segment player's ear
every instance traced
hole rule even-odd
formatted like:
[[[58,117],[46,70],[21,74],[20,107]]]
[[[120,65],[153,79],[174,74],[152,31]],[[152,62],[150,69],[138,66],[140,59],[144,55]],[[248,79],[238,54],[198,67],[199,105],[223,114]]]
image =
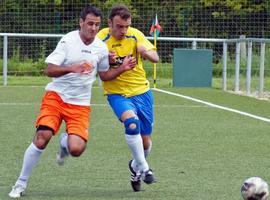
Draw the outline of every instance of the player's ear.
[[[79,24],[81,28],[82,28],[82,27],[84,20],[81,18],[80,17]]]
[[[108,21],[108,26],[111,27],[112,27],[112,20],[110,18]]]

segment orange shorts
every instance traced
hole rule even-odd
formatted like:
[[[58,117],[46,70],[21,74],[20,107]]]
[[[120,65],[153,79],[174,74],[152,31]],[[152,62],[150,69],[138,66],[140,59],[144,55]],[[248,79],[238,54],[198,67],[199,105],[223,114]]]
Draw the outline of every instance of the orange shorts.
[[[90,118],[90,114],[91,110],[90,106],[84,106],[69,104],[64,102],[59,95],[55,92],[47,91],[43,97],[39,115],[36,122],[36,128],[40,125],[47,126],[53,129],[55,134],[57,134],[63,119],[66,123],[66,132],[69,134],[73,134],[77,135],[81,137],[87,141],[89,138],[89,133],[88,133]]]

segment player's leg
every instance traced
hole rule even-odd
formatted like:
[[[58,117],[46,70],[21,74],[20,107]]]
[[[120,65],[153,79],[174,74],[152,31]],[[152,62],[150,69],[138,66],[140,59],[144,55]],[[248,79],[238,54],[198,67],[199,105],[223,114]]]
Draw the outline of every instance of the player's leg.
[[[60,148],[56,156],[56,161],[60,166],[64,165],[66,158],[70,155],[76,157],[80,156],[84,151],[86,147],[86,140],[75,134],[62,133],[60,137]]]
[[[60,166],[64,165],[66,158],[70,155],[76,157],[80,156],[84,151],[86,147],[86,140],[75,134],[62,133],[60,137],[60,147],[58,152],[56,156],[56,161]]]
[[[126,131],[126,135],[125,133],[126,138],[126,142],[128,145],[132,153],[133,158],[129,163],[129,169],[131,173],[131,184],[133,191],[137,192],[142,190],[141,189],[141,176],[143,172],[149,171],[149,167],[144,155],[144,151],[143,146],[142,139],[140,135],[140,123],[137,117],[138,116],[133,117],[134,113],[133,114],[132,110],[126,110],[122,115],[121,121],[122,120],[123,120],[125,125]],[[133,160],[137,162],[136,163],[137,168],[135,170],[131,165],[131,164]],[[136,127],[136,131],[134,127]]]
[[[69,134],[68,137],[68,141],[69,151],[70,155],[74,157],[78,157],[83,153],[86,148],[87,141],[85,139],[78,135],[74,134]]]
[[[124,123],[125,129],[125,136],[126,142],[128,146],[131,151],[133,158],[137,161],[139,170],[138,171],[138,172],[133,170],[130,164],[132,162],[129,162],[129,167],[131,174],[131,185],[134,191],[140,191],[140,172],[143,171],[147,171],[149,168],[148,164],[145,159],[144,154],[142,139],[140,135],[140,124],[137,116],[135,107],[130,100],[120,95],[108,95],[108,100],[117,117]]]
[[[143,141],[144,153],[145,158],[147,158],[151,151],[152,147],[152,142],[151,135],[142,135],[141,133],[142,141]],[[137,171],[139,170],[137,163],[136,164],[135,160],[132,160],[131,165],[134,170]]]
[[[145,136],[147,135],[141,135],[143,139],[144,151],[145,160],[149,155],[151,150],[152,144],[151,136],[149,135]],[[157,181],[156,180],[156,179],[153,173],[152,169],[149,169],[149,170],[142,174],[142,179],[143,179],[145,183],[150,184],[151,184]],[[145,145],[146,143],[147,145],[147,146]],[[135,164],[136,166],[138,165],[136,164]]]
[[[133,110],[126,110],[126,111],[122,113],[121,120],[124,124],[125,128],[125,135],[126,141],[132,153],[134,160],[136,160],[139,170],[140,171],[147,171],[149,168],[148,164],[145,159],[143,147],[142,139],[140,135],[140,122],[137,116],[134,112]]]
[[[61,122],[59,114],[55,108],[57,105],[57,101],[51,99],[54,99],[47,92],[43,98],[39,116],[36,123],[37,130],[32,142],[26,150],[24,154],[23,162],[21,171],[19,177],[16,182],[9,194],[10,197],[14,198],[18,198],[22,195],[25,190],[27,186],[28,180],[34,168],[38,162],[42,153],[46,147],[50,140],[52,136],[59,128]],[[54,106],[47,106],[51,104]],[[49,97],[50,100],[48,100],[48,95]]]
[[[38,130],[34,138],[33,142],[29,145],[24,154],[23,162],[21,171],[19,177],[16,182],[11,191],[9,194],[10,197],[15,198],[22,196],[27,186],[28,180],[34,168],[38,162],[41,156],[41,155],[49,141],[52,136],[52,131],[50,130]],[[44,127],[43,127],[41,128],[46,128]]]
[[[151,90],[149,90],[149,91],[145,93],[131,98],[132,102],[136,106],[138,115],[140,121],[140,125],[141,135],[143,141],[144,153],[145,159],[150,154],[152,143],[151,137],[153,124],[154,121],[153,116],[153,96]],[[144,181],[149,184],[155,182],[155,178],[153,175],[151,170],[149,171],[150,175],[144,174],[145,177],[147,177]],[[138,167],[136,160],[133,160],[131,163],[132,168],[136,171],[137,170],[139,170]]]
[[[63,112],[64,119],[66,122],[67,132],[60,135],[60,147],[56,160],[59,165],[63,165],[66,158],[70,155],[76,157],[80,156],[84,151],[86,147],[87,141],[89,137],[88,131],[89,127],[90,114],[91,110],[89,106],[81,106],[66,104],[62,104],[65,105],[62,109],[63,109],[62,114]]]
[[[151,151],[152,147],[152,142],[151,135],[140,135],[142,136],[144,151],[145,158],[147,158]]]
[[[135,159],[131,159],[129,163],[129,169],[131,173],[131,177],[132,182],[131,183],[134,191],[138,191],[142,190],[138,188],[140,188],[140,181],[139,183],[136,176],[136,172],[140,171],[137,163]],[[143,140],[144,151],[144,155],[146,159],[147,157],[150,153],[152,145],[151,136],[149,135],[141,135]],[[156,181],[156,180],[151,169],[148,172],[143,174],[144,181],[148,184],[150,184]],[[147,143],[147,147],[146,145]]]
[[[152,142],[151,135],[147,135],[141,134],[142,139],[143,143],[144,153],[145,158],[147,158],[151,151],[152,147]],[[137,171],[139,170],[138,166],[135,160],[132,160],[131,165],[134,170]]]
[[[66,158],[70,155],[68,145],[68,133],[64,132],[66,133],[61,133],[59,139],[59,150],[56,155],[56,161],[60,166],[64,165],[65,161]]]

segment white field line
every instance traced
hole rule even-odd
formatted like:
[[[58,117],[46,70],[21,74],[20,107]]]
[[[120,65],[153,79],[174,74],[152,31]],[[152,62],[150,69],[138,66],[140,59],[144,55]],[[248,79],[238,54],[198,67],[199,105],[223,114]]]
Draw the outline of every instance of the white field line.
[[[0,85],[0,88],[28,88],[26,87],[31,88],[44,88],[45,90],[46,83],[45,85],[41,86],[43,85],[27,85],[25,86],[21,85],[7,86]],[[92,86],[93,89],[98,89],[96,88],[101,89],[103,88],[99,86]]]
[[[224,110],[236,113],[253,118],[263,121],[268,122],[270,122],[270,119],[268,118],[263,117],[255,115],[245,112],[240,111],[235,109],[230,109],[232,108],[225,107],[208,102],[194,98],[187,96],[175,93],[168,91],[163,90],[155,88],[152,88],[152,90],[159,92],[165,93],[171,95],[179,97],[193,101],[204,104],[208,106],[213,107]]]
[[[0,106],[28,106],[37,105],[41,105],[41,103],[27,103],[15,102],[11,103],[7,102],[0,102]],[[102,107],[105,106],[109,106],[106,104],[91,104],[91,106],[98,106]]]
[[[8,86],[10,85],[6,86],[0,85],[0,88],[28,88],[26,87],[33,88],[41,88],[39,87],[45,88],[45,86],[32,85],[22,86],[24,85],[18,86],[20,85]]]
[[[13,103],[2,102],[1,101],[0,106],[27,106],[38,105],[38,103],[19,103],[21,102]]]
[[[184,108],[198,108],[207,107],[209,106],[195,105],[170,105],[162,104],[164,105],[160,104],[155,104],[154,107],[165,108],[181,108],[179,107]]]
[[[37,106],[41,104],[39,103],[26,103],[16,102],[18,103],[14,102],[13,103],[11,102],[0,102],[0,106],[28,106],[37,105]],[[154,105],[154,107],[158,107],[163,108],[161,107],[176,108],[180,108],[178,107],[187,108],[197,108],[206,107],[208,106],[192,105],[194,106],[186,105]],[[91,106],[98,107],[106,107],[110,105],[106,104],[91,104]]]

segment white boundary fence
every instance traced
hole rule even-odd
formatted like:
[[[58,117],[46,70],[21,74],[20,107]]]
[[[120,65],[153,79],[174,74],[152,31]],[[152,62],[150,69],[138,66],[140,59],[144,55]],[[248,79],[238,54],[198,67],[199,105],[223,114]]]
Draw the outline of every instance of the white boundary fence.
[[[196,49],[199,42],[219,43],[223,43],[223,53],[222,58],[223,62],[222,79],[222,88],[225,92],[227,89],[227,60],[228,44],[232,43],[236,45],[235,48],[236,49],[235,54],[235,68],[234,91],[239,93],[239,86],[240,80],[239,76],[240,72],[240,46],[242,42],[247,43],[247,52],[246,75],[246,95],[249,96],[251,95],[251,79],[252,47],[254,43],[260,44],[260,51],[259,74],[259,92],[258,90],[259,97],[262,96],[264,89],[264,74],[265,52],[265,47],[266,43],[270,43],[270,39],[252,38],[228,39],[199,38],[187,38],[165,37],[159,37],[157,41],[184,42],[191,42],[191,49]],[[7,66],[8,60],[8,37],[21,37],[44,38],[59,38],[63,36],[62,34],[38,34],[16,33],[0,33],[3,38],[3,85],[6,86],[7,84],[7,74],[8,70]],[[147,37],[148,39],[153,40],[153,37]]]

